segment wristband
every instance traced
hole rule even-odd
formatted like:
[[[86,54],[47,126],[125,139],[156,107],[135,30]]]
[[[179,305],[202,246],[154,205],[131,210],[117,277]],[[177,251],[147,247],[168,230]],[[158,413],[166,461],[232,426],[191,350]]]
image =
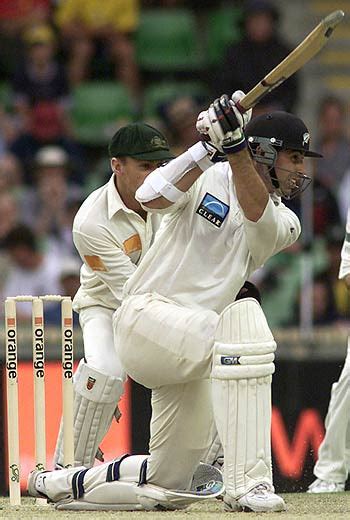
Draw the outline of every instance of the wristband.
[[[213,165],[215,162],[210,159],[208,154],[208,150],[206,149],[204,144],[201,142],[197,142],[197,143],[188,149],[188,151],[196,164],[203,172]]]
[[[238,129],[230,136],[223,140],[221,144],[222,144],[223,151],[227,154],[231,154],[236,153],[242,150],[247,146],[244,134],[242,130]]]
[[[241,151],[247,147],[246,141],[244,138],[242,141],[238,142],[230,142],[232,143],[226,145],[222,145],[223,150],[225,153],[226,154],[233,154],[238,152]]]

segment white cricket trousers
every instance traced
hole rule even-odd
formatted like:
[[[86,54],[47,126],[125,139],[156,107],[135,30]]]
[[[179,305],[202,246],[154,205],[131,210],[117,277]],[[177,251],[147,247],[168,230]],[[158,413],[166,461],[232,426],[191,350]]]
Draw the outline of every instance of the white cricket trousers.
[[[209,447],[211,440],[210,430],[213,420],[211,401],[210,377],[214,336],[219,317],[214,311],[188,309],[155,294],[128,296],[114,316],[114,327],[116,338],[116,344],[120,359],[127,373],[136,381],[152,390],[152,412],[147,479],[149,483],[172,489],[184,489],[188,487],[195,470],[202,457]]]
[[[79,313],[79,319],[83,334],[84,350],[84,356],[86,361],[89,366],[108,376],[113,376],[125,381],[126,375],[116,352],[113,323],[113,310],[97,305],[81,309]]]
[[[349,337],[347,353],[344,366],[338,381],[332,385],[331,397],[325,422],[326,430],[325,436],[319,448],[318,457],[319,457],[314,469],[314,474],[320,479],[333,482],[346,482],[350,468],[350,339]]]

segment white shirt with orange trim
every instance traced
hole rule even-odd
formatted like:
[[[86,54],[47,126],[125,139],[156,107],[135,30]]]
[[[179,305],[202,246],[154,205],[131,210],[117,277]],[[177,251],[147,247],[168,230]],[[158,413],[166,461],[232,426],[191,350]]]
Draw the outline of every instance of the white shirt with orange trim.
[[[216,164],[205,171],[192,187],[173,205],[161,212],[165,214],[155,242],[125,286],[125,294],[157,293],[187,307],[203,308],[220,312],[235,299],[238,292],[251,273],[263,265],[268,258],[295,242],[300,234],[300,223],[298,217],[276,197],[270,198],[263,214],[257,223],[246,219],[238,203],[230,165],[226,162]]]
[[[346,277],[346,276],[350,274],[350,207],[347,214],[346,231],[344,242],[341,253],[341,260],[339,274],[339,278],[342,279]]]
[[[84,202],[76,214],[73,225],[73,237],[74,243],[83,261],[80,274],[81,285],[73,301],[74,310],[78,311],[83,308],[98,305],[115,310],[119,307],[122,299],[122,290],[126,281],[133,273],[153,241],[155,231],[159,227],[160,215],[148,215],[146,221],[139,215],[125,206],[114,184],[114,175],[112,175],[108,183],[91,193]]]

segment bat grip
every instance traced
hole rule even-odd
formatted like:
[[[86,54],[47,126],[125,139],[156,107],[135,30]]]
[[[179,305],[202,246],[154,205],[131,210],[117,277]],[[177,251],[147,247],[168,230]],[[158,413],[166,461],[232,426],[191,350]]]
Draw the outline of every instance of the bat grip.
[[[248,110],[244,108],[238,100],[236,103],[235,101],[235,108],[237,108],[241,114],[243,114]]]

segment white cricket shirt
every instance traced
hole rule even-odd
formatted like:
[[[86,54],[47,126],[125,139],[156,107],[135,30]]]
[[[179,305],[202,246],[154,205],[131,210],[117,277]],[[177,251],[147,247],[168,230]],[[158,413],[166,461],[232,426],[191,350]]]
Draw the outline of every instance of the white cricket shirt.
[[[204,308],[220,312],[233,301],[242,285],[253,271],[260,267],[271,256],[295,242],[300,234],[300,222],[296,215],[277,199],[270,199],[262,216],[256,224],[245,218],[237,200],[230,167],[227,162],[217,164],[206,170],[186,194],[175,204],[167,209],[154,243],[135,272],[126,284],[125,289],[126,294],[138,294],[154,292],[186,306]]]
[[[339,275],[340,280],[350,274],[350,207],[347,214],[346,231],[345,238],[342,249],[341,254],[341,259]]]
[[[146,222],[136,213],[125,206],[114,184],[113,174],[109,182],[89,195],[76,214],[73,225],[73,237],[74,243],[84,263],[81,268],[80,277],[81,286],[74,299],[73,306],[76,311],[94,305],[100,305],[108,308],[115,309],[119,307],[122,299],[122,290],[126,281],[134,271],[153,241],[154,231],[159,225],[160,217],[156,215],[148,215]]]

